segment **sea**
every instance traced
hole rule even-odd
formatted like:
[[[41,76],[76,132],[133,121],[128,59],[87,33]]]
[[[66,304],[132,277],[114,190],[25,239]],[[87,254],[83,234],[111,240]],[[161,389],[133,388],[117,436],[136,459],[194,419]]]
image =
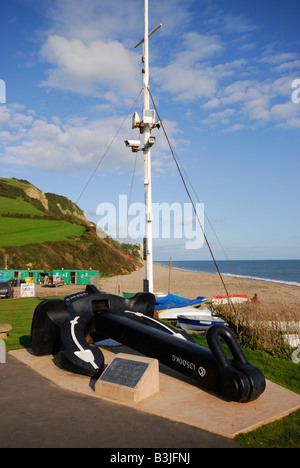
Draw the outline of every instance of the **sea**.
[[[224,275],[232,276],[242,278],[263,280],[297,286],[300,286],[300,260],[245,260],[223,261],[225,260],[216,262],[221,273]],[[172,268],[208,273],[217,273],[216,267],[213,261],[171,261]],[[169,267],[170,263],[169,261],[158,261],[159,264]]]

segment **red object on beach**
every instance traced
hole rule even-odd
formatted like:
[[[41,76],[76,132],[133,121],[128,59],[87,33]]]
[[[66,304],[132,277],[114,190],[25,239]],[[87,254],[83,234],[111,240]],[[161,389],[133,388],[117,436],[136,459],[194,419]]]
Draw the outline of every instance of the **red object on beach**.
[[[219,296],[216,296],[212,297],[212,302],[215,303],[224,304],[228,302],[228,300],[229,300],[236,303],[248,301],[249,300],[247,295],[245,294],[242,294],[240,295]]]
[[[229,298],[227,297],[232,298],[244,298],[248,299],[248,296],[244,294],[240,295],[236,295],[222,296],[214,296],[213,299],[214,299]]]

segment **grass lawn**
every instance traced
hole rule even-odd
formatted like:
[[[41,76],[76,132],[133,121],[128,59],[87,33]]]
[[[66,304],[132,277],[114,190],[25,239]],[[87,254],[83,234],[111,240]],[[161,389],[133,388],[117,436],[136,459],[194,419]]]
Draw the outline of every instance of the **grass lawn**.
[[[6,322],[12,325],[12,329],[9,333],[8,340],[6,340],[6,347],[8,351],[30,346],[30,342],[31,324],[34,311],[38,304],[46,298],[25,298],[21,299],[6,300],[4,299],[0,300],[0,323]]]
[[[248,448],[300,448],[300,410],[299,410],[280,420],[266,425],[256,430],[246,434],[241,434],[236,437],[236,441],[243,447]],[[3,300],[0,301],[0,323],[6,322],[12,324],[12,329],[9,334],[6,344],[8,351],[30,346],[30,342],[31,324],[34,311],[37,305],[46,298],[34,298]],[[285,387],[294,392],[300,394],[300,364],[293,363],[292,360],[275,359],[265,353],[246,349],[244,348],[245,353],[250,362],[260,368],[267,379],[273,382]],[[200,337],[194,334],[193,336],[199,345],[207,347],[207,343],[205,337]]]
[[[300,364],[295,364],[292,359],[288,360],[278,358],[274,358],[268,354],[260,351],[255,351],[247,348],[243,348],[244,353],[251,364],[258,367],[263,373],[266,379],[284,387],[296,393],[300,394]],[[194,334],[192,336],[199,345],[206,347],[208,347],[205,337]],[[230,352],[224,343],[223,345],[224,349],[228,356],[231,356]]]
[[[39,215],[43,215],[43,213],[29,203],[20,198],[12,199],[5,197],[0,197],[0,214],[4,213],[2,212],[7,212],[15,214],[22,214]]]
[[[288,416],[282,419],[266,425],[251,432],[244,434],[240,434],[234,439],[244,448],[300,448],[300,433],[299,429],[300,423],[300,410],[297,410]],[[291,360],[286,360],[278,358],[272,358],[269,354],[244,348],[242,349],[250,363],[258,367],[263,373],[265,378],[294,392],[300,394],[300,363],[296,364]],[[208,347],[205,337],[194,334],[192,336],[200,346]],[[228,348],[223,344],[225,352],[230,356]]]
[[[27,244],[42,243],[55,240],[60,241],[71,240],[69,236],[81,236],[85,229],[83,226],[74,225],[70,223],[65,223],[63,226],[63,221],[36,219],[4,218],[0,218],[1,227],[0,236],[0,246],[22,246]]]

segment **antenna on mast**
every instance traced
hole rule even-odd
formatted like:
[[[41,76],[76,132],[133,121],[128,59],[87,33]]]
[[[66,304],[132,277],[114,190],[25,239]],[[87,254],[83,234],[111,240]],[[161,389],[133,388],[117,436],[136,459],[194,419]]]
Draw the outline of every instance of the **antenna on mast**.
[[[149,15],[148,10],[148,0],[144,0],[145,9],[144,10],[144,38],[133,47],[136,48],[144,42],[144,52],[143,61],[144,65],[143,74],[143,117],[141,122],[136,112],[133,117],[133,128],[140,128],[140,134],[143,135],[144,141],[143,149],[132,145],[132,151],[143,151],[144,157],[144,179],[145,201],[145,226],[146,224],[144,243],[145,277],[143,288],[144,292],[153,292],[153,261],[152,238],[152,225],[153,221],[152,204],[151,166],[151,154],[150,149],[155,142],[155,138],[151,137],[152,128],[160,128],[160,122],[155,122],[155,110],[150,110],[149,81],[149,39],[155,32],[161,28],[162,24],[158,26],[149,33],[148,20]],[[130,146],[127,139],[127,146]]]

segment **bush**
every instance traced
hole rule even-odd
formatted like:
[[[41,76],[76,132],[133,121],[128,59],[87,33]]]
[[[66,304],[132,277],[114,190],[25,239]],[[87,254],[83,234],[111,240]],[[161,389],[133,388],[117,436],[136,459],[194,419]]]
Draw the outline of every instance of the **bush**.
[[[246,346],[251,349],[261,350],[282,358],[290,359],[294,348],[287,344],[285,340],[285,335],[289,333],[296,334],[300,333],[300,324],[296,307],[287,309],[283,306],[279,304],[275,307],[270,307],[259,302],[249,302],[240,304],[222,305],[215,307],[215,311],[218,316],[224,319],[235,334],[240,344]]]

